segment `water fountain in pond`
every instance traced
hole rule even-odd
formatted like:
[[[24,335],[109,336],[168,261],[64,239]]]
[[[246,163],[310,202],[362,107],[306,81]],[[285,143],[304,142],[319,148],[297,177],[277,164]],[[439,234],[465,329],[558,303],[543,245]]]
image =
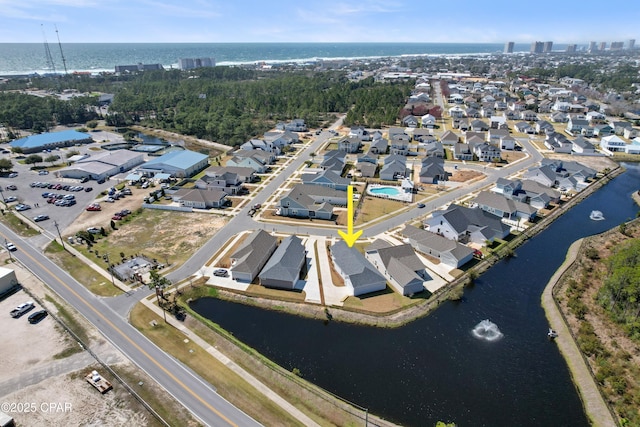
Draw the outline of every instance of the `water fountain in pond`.
[[[605,219],[602,212],[597,210],[593,210],[590,215],[590,219],[598,221],[603,220]]]
[[[477,324],[472,331],[473,335],[477,338],[483,340],[491,342],[496,341],[503,337],[503,335],[496,324],[487,319]]]

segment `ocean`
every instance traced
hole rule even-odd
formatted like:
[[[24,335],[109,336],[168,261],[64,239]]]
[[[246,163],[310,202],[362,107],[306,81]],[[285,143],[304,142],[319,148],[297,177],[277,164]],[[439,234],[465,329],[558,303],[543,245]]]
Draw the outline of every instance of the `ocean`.
[[[147,64],[161,63],[165,68],[177,68],[178,58],[191,58],[214,57],[218,65],[234,65],[261,62],[272,63],[295,62],[301,63],[315,61],[319,59],[350,59],[410,56],[490,54],[504,51],[504,44],[492,43],[61,43],[68,72],[99,72],[104,71],[113,72],[116,65]],[[0,75],[41,74],[53,71],[47,65],[44,43],[0,43]],[[59,43],[49,43],[49,48],[54,64],[55,72],[65,72]],[[529,52],[530,44],[516,44],[513,52]],[[554,50],[564,50],[564,46],[554,45]]]

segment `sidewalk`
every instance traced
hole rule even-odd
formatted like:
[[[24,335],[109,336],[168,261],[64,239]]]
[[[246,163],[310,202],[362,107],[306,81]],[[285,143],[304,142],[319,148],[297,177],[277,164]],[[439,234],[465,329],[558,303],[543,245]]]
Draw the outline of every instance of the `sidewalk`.
[[[169,324],[179,330],[195,344],[202,348],[230,369],[241,377],[265,396],[306,426],[320,427],[318,424],[294,406],[288,402],[268,387],[223,354],[187,328],[180,322],[171,316],[167,316],[166,319]],[[146,298],[141,301],[145,306],[155,312],[158,316],[163,317],[162,309],[158,308],[150,299]]]
[[[590,371],[559,310],[553,298],[553,289],[562,275],[573,263],[577,256],[583,240],[581,239],[572,244],[569,249],[565,261],[555,273],[543,291],[541,302],[550,326],[559,334],[555,340],[571,372],[572,378],[580,393],[586,414],[594,426],[607,427],[617,425],[610,411],[596,385]]]

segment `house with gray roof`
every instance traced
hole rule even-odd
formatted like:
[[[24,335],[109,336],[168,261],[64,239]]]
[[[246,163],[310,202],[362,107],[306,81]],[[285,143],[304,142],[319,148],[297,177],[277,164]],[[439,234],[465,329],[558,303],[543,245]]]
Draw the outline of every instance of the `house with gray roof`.
[[[331,258],[336,270],[343,280],[350,294],[354,296],[358,296],[380,291],[386,289],[387,280],[358,250],[354,247],[350,247],[342,240],[340,240],[330,247]]]
[[[428,157],[436,157],[444,159],[445,155],[445,151],[443,146],[441,142],[436,141],[432,141],[424,144],[425,154]]]
[[[415,253],[411,245],[407,244],[396,246],[378,238],[365,249],[365,257],[386,279],[395,291],[404,296],[409,296],[424,291],[424,281],[432,279],[427,273],[424,265]]]
[[[453,147],[453,155],[454,159],[468,161],[473,160],[473,154],[472,147],[468,144],[460,143],[456,143]]]
[[[441,140],[440,140],[443,145],[448,145],[452,146],[460,141],[460,137],[455,132],[448,130],[442,135]]]
[[[478,204],[479,208],[497,217],[516,221],[520,218],[527,220],[532,220],[536,217],[537,209],[532,206],[525,203],[509,199],[500,194],[488,191],[481,191],[473,201]]]
[[[277,247],[277,238],[263,230],[256,230],[247,237],[236,251],[231,256],[231,277],[235,280],[251,283],[257,276]]]
[[[221,208],[225,206],[227,199],[226,200],[227,195],[224,191],[217,189],[183,188],[172,194],[173,200],[180,203],[182,206],[200,209]]]
[[[376,165],[378,161],[378,154],[374,153],[371,149],[366,153],[361,155],[357,157],[357,163],[370,163]]]
[[[294,119],[287,123],[282,122],[276,123],[276,129],[282,131],[303,132],[307,132],[307,127],[305,123],[304,119]]]
[[[398,179],[402,179],[409,176],[411,171],[406,167],[406,157],[401,155],[388,155],[384,160],[384,164],[381,170],[379,175],[380,179],[392,181]]]
[[[565,135],[555,132],[551,132],[546,135],[544,143],[546,147],[552,150],[557,153],[570,153],[572,149],[572,143]]]
[[[279,147],[272,142],[271,141],[267,141],[263,139],[255,139],[255,138],[246,142],[240,146],[240,150],[260,150],[272,153],[279,155],[281,151]]]
[[[448,239],[430,231],[424,230],[407,224],[400,234],[408,241],[415,250],[429,256],[436,258],[443,264],[453,268],[458,268],[470,261],[473,257],[474,250],[453,240]]]
[[[445,181],[448,180],[448,174],[445,170],[444,165],[444,161],[442,158],[434,157],[426,157],[421,160],[420,181],[421,183],[432,184],[436,184],[441,181]]]
[[[321,167],[326,170],[330,170],[339,175],[341,175],[343,170],[346,163],[346,152],[338,150],[332,150],[325,153],[324,154],[321,161]]]
[[[522,178],[535,181],[545,186],[549,187],[553,187],[556,183],[556,174],[555,170],[550,166],[546,165],[542,165],[528,169],[524,174]]]
[[[248,167],[253,169],[257,173],[265,173],[269,169],[269,165],[273,164],[276,158],[275,154],[267,151],[252,149],[254,150],[239,150],[233,153],[233,157],[227,161],[226,165],[236,167]]]
[[[356,168],[360,173],[362,177],[367,177],[371,178],[375,177],[375,176],[377,169],[377,164],[374,164],[366,162],[361,162],[357,163]]]
[[[522,180],[511,180],[504,178],[499,178],[496,183],[495,192],[503,195],[508,198],[529,204],[538,209],[547,208],[550,203],[558,203],[560,199],[561,194],[552,188],[543,185],[538,182],[526,179]]]
[[[301,177],[303,184],[314,185],[320,185],[335,189],[337,190],[346,191],[348,186],[352,181],[348,178],[344,178],[329,170],[325,170],[321,172],[316,174],[307,173],[309,174],[302,174]]]
[[[596,151],[595,146],[580,135],[572,141],[572,151],[577,154],[588,155],[593,155]]]
[[[209,169],[200,179],[195,182],[194,187],[201,189],[215,189],[224,191],[227,195],[236,195],[243,192],[243,184],[251,182],[255,179],[254,170],[250,168],[239,167],[217,166]]]
[[[302,278],[303,273],[306,262],[306,250],[299,237],[291,235],[282,240],[282,241],[262,269],[258,276],[261,285],[266,287],[287,290],[294,290],[298,280]]]
[[[484,246],[487,242],[492,242],[496,239],[503,239],[509,235],[510,231],[510,227],[502,222],[499,218],[481,209],[475,208],[469,208],[461,205],[451,204],[447,209],[434,211],[431,217],[424,221],[425,229],[442,236],[448,239],[457,241],[465,244],[470,242]]]
[[[286,130],[284,131],[276,131],[266,132],[264,135],[264,140],[269,143],[272,144],[282,150],[283,147],[296,143],[300,142],[300,139],[297,133]]]
[[[486,142],[481,142],[483,143],[473,145],[473,152],[477,157],[479,161],[486,162],[490,162],[501,158],[501,150],[497,147],[490,144]]]
[[[312,185],[298,184],[291,189],[287,194],[280,199],[278,206],[279,215],[284,216],[300,218],[322,219],[329,220],[333,218],[333,206],[345,206],[347,203],[347,194],[346,192],[319,185]]]
[[[377,138],[373,140],[371,144],[369,149],[372,153],[379,154],[386,154],[388,147],[389,141],[385,138],[380,137],[382,138]]]
[[[338,141],[338,150],[341,151],[352,154],[358,152],[362,144],[361,138],[357,137],[353,137],[349,137],[343,138]]]

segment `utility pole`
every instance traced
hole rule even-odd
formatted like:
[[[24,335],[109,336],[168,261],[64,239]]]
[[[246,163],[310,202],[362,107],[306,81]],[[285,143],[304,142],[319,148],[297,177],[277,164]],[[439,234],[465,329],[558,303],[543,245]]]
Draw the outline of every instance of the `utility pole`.
[[[11,250],[10,250],[7,248],[8,242],[6,238],[5,239],[5,248],[7,249],[10,259],[11,262],[13,262],[12,253],[11,255]]]
[[[58,235],[60,239],[63,250],[67,250],[66,249],[63,238],[62,238],[57,221],[54,221],[54,225],[57,231]]]
[[[107,263],[107,268],[110,273],[111,279],[113,286],[115,286],[115,283],[112,269],[111,269],[109,257],[108,253],[105,253],[103,256],[103,261],[104,259]]]

